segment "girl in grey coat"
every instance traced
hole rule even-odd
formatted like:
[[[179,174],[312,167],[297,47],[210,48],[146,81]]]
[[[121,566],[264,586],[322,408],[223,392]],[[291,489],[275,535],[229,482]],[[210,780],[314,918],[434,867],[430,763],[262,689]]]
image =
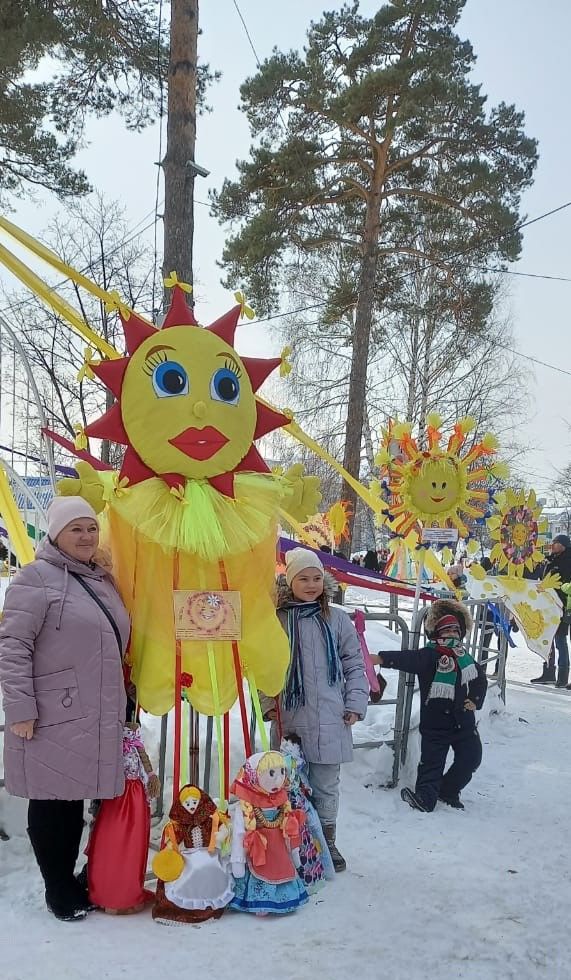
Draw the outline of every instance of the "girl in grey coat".
[[[331,576],[325,576],[323,566],[315,552],[301,547],[286,553],[286,576],[278,584],[278,617],[289,638],[291,657],[285,684],[277,706],[273,699],[264,698],[265,717],[275,722],[272,728],[272,746],[279,747],[279,726],[284,736],[295,734],[300,738],[303,754],[308,764],[308,775],[313,794],[313,801],[324,830],[336,871],[343,871],[347,865],[335,845],[339,795],[340,763],[352,761],[352,724],[365,717],[368,700],[368,688],[361,649],[353,624],[345,611],[329,606],[328,592],[335,592],[337,585]]]
[[[45,883],[47,907],[60,919],[69,920],[83,917],[90,906],[86,890],[74,876],[83,827],[83,800],[120,797],[124,786],[122,739],[126,700],[121,659],[129,637],[129,618],[109,573],[95,561],[100,531],[94,510],[80,497],[57,497],[48,510],[48,537],[40,544],[34,561],[20,570],[7,590],[0,632],[0,678],[5,716],[4,759],[6,789],[13,795],[28,798],[28,834]]]

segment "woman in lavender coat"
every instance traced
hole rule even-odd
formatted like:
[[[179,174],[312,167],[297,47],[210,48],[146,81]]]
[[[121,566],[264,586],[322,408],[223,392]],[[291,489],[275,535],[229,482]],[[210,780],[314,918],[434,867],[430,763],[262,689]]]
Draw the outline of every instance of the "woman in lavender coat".
[[[123,792],[122,734],[125,717],[125,694],[121,661],[129,636],[129,617],[110,575],[96,560],[100,532],[94,510],[80,497],[57,497],[48,510],[48,536],[38,547],[34,561],[20,569],[7,591],[0,630],[0,678],[5,716],[4,763],[6,789],[13,795],[28,799],[28,833],[45,885],[46,905],[57,918],[68,920],[84,917],[90,906],[85,888],[74,876],[83,827],[84,800],[114,798]]]

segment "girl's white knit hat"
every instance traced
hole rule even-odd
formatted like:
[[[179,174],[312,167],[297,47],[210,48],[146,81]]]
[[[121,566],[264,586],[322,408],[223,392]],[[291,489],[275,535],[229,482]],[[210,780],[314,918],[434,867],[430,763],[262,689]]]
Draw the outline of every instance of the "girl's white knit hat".
[[[48,534],[51,541],[55,542],[61,531],[72,521],[82,518],[89,518],[97,522],[97,516],[91,505],[80,496],[56,496],[52,501],[47,511],[48,527]]]
[[[324,568],[316,553],[305,548],[299,547],[287,552],[285,556],[286,568],[285,576],[288,586],[290,586],[294,578],[302,571],[307,568],[314,568],[324,573]]]

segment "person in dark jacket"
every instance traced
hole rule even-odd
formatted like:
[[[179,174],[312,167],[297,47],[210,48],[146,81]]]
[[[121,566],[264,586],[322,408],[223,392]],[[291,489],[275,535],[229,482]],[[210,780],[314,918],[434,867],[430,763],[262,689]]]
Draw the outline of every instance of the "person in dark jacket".
[[[557,593],[563,604],[562,618],[556,632],[548,663],[544,665],[542,673],[539,677],[531,678],[531,683],[541,684],[556,683],[556,687],[566,687],[569,679],[569,654],[567,637],[569,625],[565,612],[567,603],[567,596],[558,588]],[[551,553],[546,560],[539,568],[538,576],[542,579],[549,574],[559,574],[562,584],[571,583],[571,538],[565,534],[560,534],[555,537],[551,543]],[[558,654],[558,669],[556,678],[555,665],[555,648]]]
[[[475,711],[482,708],[487,689],[485,670],[466,652],[462,642],[471,626],[471,616],[463,604],[452,599],[441,599],[433,603],[426,616],[425,629],[429,641],[426,648],[418,650],[382,651],[373,661],[385,666],[417,675],[419,679],[421,706],[420,720],[421,754],[415,790],[406,788],[401,791],[401,798],[415,809],[425,812],[433,812],[438,799],[456,809],[464,809],[459,793],[470,781],[482,759],[482,747],[475,720]],[[454,753],[454,760],[448,771],[443,773],[450,747]]]
[[[377,553],[375,550],[368,550],[365,555],[363,562],[363,567],[366,569],[371,570],[375,572],[379,572],[379,563]]]

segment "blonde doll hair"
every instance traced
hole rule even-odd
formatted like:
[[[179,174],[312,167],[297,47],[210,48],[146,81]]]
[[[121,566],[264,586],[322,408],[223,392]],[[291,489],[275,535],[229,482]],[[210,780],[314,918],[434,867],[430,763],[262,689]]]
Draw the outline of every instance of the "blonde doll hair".
[[[183,804],[187,799],[191,798],[195,799],[200,800],[201,796],[201,791],[196,787],[192,786],[188,786],[183,788],[180,793],[179,796],[180,803]]]
[[[264,753],[257,766],[257,773],[265,772],[272,768],[286,768],[284,757],[282,753],[275,751],[269,751]],[[244,822],[246,831],[256,830],[257,825],[255,810],[251,803],[245,801],[241,801],[241,805],[244,818]],[[288,799],[280,808],[282,819],[282,824],[284,819],[291,810],[291,804]]]
[[[258,773],[267,771],[272,768],[278,768],[285,767],[285,760],[282,754],[276,751],[268,751],[263,755],[258,764],[257,769]]]

